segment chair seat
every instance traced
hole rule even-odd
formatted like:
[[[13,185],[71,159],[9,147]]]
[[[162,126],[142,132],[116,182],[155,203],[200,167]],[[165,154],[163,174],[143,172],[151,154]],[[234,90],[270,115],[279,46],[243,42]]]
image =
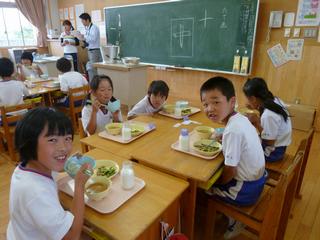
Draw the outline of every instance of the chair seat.
[[[223,208],[224,213],[226,211],[225,210],[232,212],[237,212],[243,215],[245,215],[253,219],[254,220],[262,223],[263,220],[267,210],[274,188],[270,186],[266,185],[265,185],[260,197],[256,204],[249,206],[241,207],[237,206],[224,202],[216,197],[212,197],[215,202],[215,207],[218,211]],[[231,213],[230,216],[232,215]]]
[[[291,165],[295,157],[290,154],[285,154],[284,158],[281,160],[274,162],[266,162],[266,169],[270,171],[270,170],[275,172],[278,173],[283,174],[286,169]]]

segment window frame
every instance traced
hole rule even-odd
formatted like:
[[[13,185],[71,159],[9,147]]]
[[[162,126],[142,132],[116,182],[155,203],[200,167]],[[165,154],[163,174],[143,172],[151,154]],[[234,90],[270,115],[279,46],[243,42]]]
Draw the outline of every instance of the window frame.
[[[25,42],[24,32],[23,31],[21,22],[21,18],[20,14],[22,14],[17,7],[15,2],[5,2],[0,0],[0,11],[2,11],[2,16],[4,24],[6,37],[8,46],[0,46],[0,49],[15,48],[35,47],[37,47],[37,43],[36,43],[33,45],[26,45]],[[19,19],[20,29],[22,36],[23,45],[15,45],[11,46],[7,30],[6,22],[4,18],[4,15],[3,8],[14,8],[18,10],[19,11],[18,14]]]

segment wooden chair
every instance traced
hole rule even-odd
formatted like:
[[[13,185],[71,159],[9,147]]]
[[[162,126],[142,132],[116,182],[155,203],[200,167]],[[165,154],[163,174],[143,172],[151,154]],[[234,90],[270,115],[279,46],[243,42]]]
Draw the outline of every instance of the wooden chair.
[[[83,127],[81,118],[78,119],[79,129],[79,138],[81,139],[87,137],[87,136],[86,132],[85,132]],[[80,142],[82,151],[82,153],[85,153],[89,151],[88,147],[87,145]]]
[[[67,107],[61,106],[57,106],[58,109],[63,112],[70,116],[75,132],[78,128],[78,126],[77,121],[83,107],[82,104],[78,106],[75,105],[76,102],[80,101],[84,102],[89,92],[89,87],[90,86],[86,85],[82,87],[69,89],[68,93],[69,101],[69,106]]]
[[[9,155],[11,159],[14,163],[18,163],[17,162],[14,145],[14,141],[15,123],[23,117],[23,114],[18,114],[10,115],[11,112],[19,111],[23,111],[23,110],[27,111],[33,107],[33,103],[26,103],[22,104],[8,107],[0,107],[2,123],[2,125],[0,128],[0,139],[1,141],[5,139],[7,143]]]
[[[284,173],[280,175],[278,180],[274,187],[273,186],[265,185],[263,192],[258,201],[255,205],[248,207],[238,207],[224,202],[214,197],[210,197],[208,200],[208,207],[206,223],[206,235],[204,239],[213,239],[214,224],[216,212],[220,212],[235,219],[245,224],[250,229],[259,234],[259,239],[265,240],[282,239],[278,237],[278,226],[281,221],[283,216],[282,211],[286,196],[287,191],[290,186],[289,185],[299,169],[303,155],[303,152],[298,152],[294,158],[291,165],[288,167]]]
[[[305,170],[307,163],[312,142],[314,133],[314,128],[310,129],[305,139],[302,140],[297,151],[304,151],[304,154],[298,179],[295,193],[295,197],[297,198],[301,198],[301,194],[300,194],[302,183],[304,176]],[[274,162],[268,162],[266,163],[266,167],[268,170],[272,179],[276,179],[278,175],[283,173],[288,167],[292,163],[293,159],[290,155],[286,154],[285,154],[284,158],[280,161]]]

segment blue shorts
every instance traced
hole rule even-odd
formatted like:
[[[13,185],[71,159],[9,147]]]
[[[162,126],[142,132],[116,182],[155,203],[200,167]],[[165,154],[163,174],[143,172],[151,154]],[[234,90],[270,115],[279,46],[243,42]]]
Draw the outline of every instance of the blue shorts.
[[[60,103],[57,103],[57,106],[60,106],[69,107],[70,103],[69,101],[69,97],[67,97],[65,101]],[[79,101],[75,101],[75,107],[78,107],[82,105],[83,103],[83,101],[81,100],[77,100]]]
[[[231,204],[239,206],[247,206],[255,204],[258,200],[262,192],[268,175],[266,170],[264,174],[260,179],[253,181],[239,181],[233,178],[229,183],[222,185],[213,185],[212,191],[214,195],[215,195],[220,199]]]
[[[280,147],[275,147],[275,148],[267,157],[266,153],[264,154],[265,156],[265,160],[268,162],[275,162],[283,159],[286,151],[287,146],[278,146]],[[266,147],[269,147],[265,144],[263,142],[262,145],[264,152],[266,152]]]

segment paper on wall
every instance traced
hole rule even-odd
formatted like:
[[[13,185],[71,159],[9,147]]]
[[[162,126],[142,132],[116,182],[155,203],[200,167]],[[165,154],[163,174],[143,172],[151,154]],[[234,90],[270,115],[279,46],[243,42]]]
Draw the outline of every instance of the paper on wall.
[[[91,18],[93,23],[97,23],[102,21],[101,16],[101,10],[95,10],[91,11]]]
[[[64,14],[63,9],[59,9],[59,19],[62,20],[64,19]]]
[[[69,19],[68,8],[64,8],[64,19]]]
[[[298,11],[297,10],[296,22],[296,26],[318,26],[320,22],[320,0],[299,0]]]
[[[295,13],[291,12],[285,14],[284,23],[284,27],[292,27],[294,24]]]
[[[75,13],[76,25],[77,23],[76,29],[82,33],[83,35],[85,32],[85,28],[80,19],[79,20],[79,16],[83,13],[84,13],[84,4],[76,4],[75,7]]]
[[[301,60],[302,58],[303,49],[304,43],[304,39],[289,39],[287,45],[287,56],[288,60]]]
[[[70,7],[69,10],[69,15],[70,19],[74,19],[74,7]]]
[[[280,43],[267,50],[269,57],[275,67],[279,67],[284,64],[288,62],[288,60],[285,52]]]

